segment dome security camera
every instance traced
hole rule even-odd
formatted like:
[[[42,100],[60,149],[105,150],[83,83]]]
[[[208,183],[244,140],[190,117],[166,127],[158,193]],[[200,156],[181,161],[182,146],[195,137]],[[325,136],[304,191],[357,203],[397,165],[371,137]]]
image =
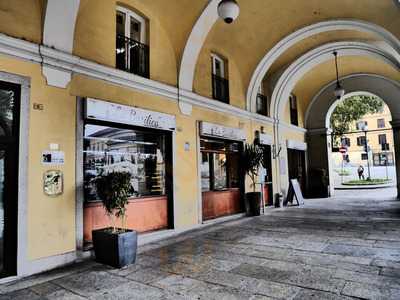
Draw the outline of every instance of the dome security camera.
[[[219,3],[218,8],[218,14],[220,18],[221,18],[228,24],[232,23],[239,15],[239,7],[236,1],[234,0],[223,0]]]

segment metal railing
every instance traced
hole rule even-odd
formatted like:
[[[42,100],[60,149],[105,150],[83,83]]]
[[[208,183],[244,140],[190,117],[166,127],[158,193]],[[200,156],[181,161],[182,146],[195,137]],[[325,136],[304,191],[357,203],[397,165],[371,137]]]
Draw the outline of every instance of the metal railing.
[[[226,79],[222,77],[212,74],[212,86],[213,98],[216,100],[229,104],[229,81]]]
[[[257,113],[265,116],[269,116],[268,98],[264,95],[259,93],[257,94],[256,103],[256,111]]]
[[[149,78],[149,46],[127,37],[121,35],[117,35],[116,40],[116,68],[122,70],[135,74],[142,77]]]

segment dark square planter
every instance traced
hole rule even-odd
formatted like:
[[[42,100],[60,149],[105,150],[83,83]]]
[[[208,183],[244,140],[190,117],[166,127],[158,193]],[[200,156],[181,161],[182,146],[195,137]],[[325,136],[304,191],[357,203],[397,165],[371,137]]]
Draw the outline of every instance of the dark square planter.
[[[104,228],[106,229],[92,230],[92,236],[94,249],[96,261],[100,263],[109,265],[116,268],[121,268],[130,264],[134,263],[136,259],[137,245],[137,232],[132,230],[128,230],[122,233],[112,233],[112,228]]]
[[[260,215],[260,211],[261,205],[260,206],[261,198],[261,193],[259,192],[248,192],[250,193],[246,193],[246,201],[248,204],[248,211],[246,211],[247,215],[250,216],[258,216]]]

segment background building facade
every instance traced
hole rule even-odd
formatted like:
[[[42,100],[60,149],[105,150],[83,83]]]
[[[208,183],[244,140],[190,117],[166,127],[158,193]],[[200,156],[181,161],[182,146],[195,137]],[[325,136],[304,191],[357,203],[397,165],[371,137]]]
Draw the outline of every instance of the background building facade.
[[[360,165],[367,166],[367,156],[371,166],[394,166],[393,132],[391,125],[391,114],[386,104],[381,112],[374,114],[367,114],[361,119],[353,123],[350,128],[350,133],[344,135],[341,139],[341,144],[347,148],[347,152],[344,156],[339,152],[334,152],[333,154],[335,167],[341,167],[343,159],[344,157],[344,165],[358,166]],[[362,129],[364,124],[368,126],[367,135],[365,133]],[[368,143],[368,157],[365,147]]]

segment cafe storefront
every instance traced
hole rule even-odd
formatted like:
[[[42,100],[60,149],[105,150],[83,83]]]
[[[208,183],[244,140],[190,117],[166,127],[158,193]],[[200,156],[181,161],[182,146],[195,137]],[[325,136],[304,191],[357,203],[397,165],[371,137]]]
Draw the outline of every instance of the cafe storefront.
[[[245,132],[240,129],[223,126],[206,122],[200,122],[200,164],[201,180],[202,202],[202,217],[203,221],[213,219],[224,216],[240,213],[244,211],[243,195],[244,187],[244,176],[241,176],[240,165],[240,157],[243,150],[243,142],[245,139]]]
[[[91,242],[91,230],[110,226],[110,221],[96,192],[95,180],[98,176],[112,172],[127,172],[131,174],[131,189],[129,203],[127,207],[127,227],[140,232],[146,232],[163,229],[173,228],[173,210],[172,135],[175,128],[175,116],[93,99],[86,99],[84,111],[83,130],[83,156],[84,230],[84,242]]]

